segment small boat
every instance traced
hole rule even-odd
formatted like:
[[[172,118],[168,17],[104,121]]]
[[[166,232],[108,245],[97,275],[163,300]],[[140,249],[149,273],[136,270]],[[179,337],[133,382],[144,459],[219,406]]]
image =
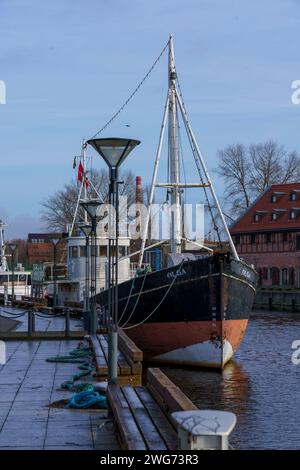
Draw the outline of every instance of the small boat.
[[[8,296],[14,294],[15,298],[19,299],[23,296],[31,296],[31,271],[25,271],[19,262],[14,271],[9,270],[7,262],[7,258],[5,252],[4,233],[5,223],[0,219],[0,294]]]
[[[173,41],[170,36],[169,44],[168,79],[169,84],[158,149],[154,168],[147,219],[144,228],[141,246],[140,265],[143,260],[155,187],[165,187],[169,191],[171,203],[175,209],[171,224],[169,263],[166,267],[157,271],[144,273],[129,280],[118,284],[118,324],[143,352],[145,359],[156,362],[217,368],[223,368],[236,351],[244,336],[256,292],[257,274],[253,267],[248,265],[239,258],[232,239],[206,166],[190,124],[181,93],[178,88],[177,72],[175,67]],[[207,201],[210,211],[215,210],[228,240],[228,248],[220,247],[208,250],[207,254],[198,257],[182,252],[183,239],[181,197],[182,190],[188,187],[200,187],[204,189],[205,195],[209,193],[212,203]],[[199,182],[190,184],[181,181],[179,166],[178,117],[180,112],[199,176]],[[169,124],[169,170],[170,180],[166,183],[157,183],[157,170],[167,116]],[[97,301],[101,306],[104,313],[108,311],[108,288],[97,295]]]

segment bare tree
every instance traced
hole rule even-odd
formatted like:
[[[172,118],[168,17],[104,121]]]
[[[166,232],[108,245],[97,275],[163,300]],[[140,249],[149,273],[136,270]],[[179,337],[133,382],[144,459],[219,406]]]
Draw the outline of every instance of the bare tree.
[[[250,182],[252,191],[255,193],[260,193],[266,190],[271,185],[277,183],[284,183],[298,181],[300,174],[300,160],[298,155],[295,151],[288,153],[283,146],[280,146],[275,142],[271,140],[261,144],[251,145],[249,149],[249,154],[251,166],[249,170],[251,175]]]
[[[219,164],[218,173],[224,178],[226,185],[225,198],[230,201],[230,212],[240,212],[249,207],[251,199],[251,178],[249,172],[249,155],[246,148],[241,144],[237,144],[233,145],[230,145],[222,151],[218,152]]]
[[[74,179],[69,183],[65,184],[62,189],[49,196],[41,202],[42,209],[41,216],[45,228],[52,231],[65,231],[67,225],[72,223],[76,207],[80,186]],[[108,172],[104,170],[98,171],[94,171],[89,175],[90,183],[88,192],[90,197],[100,197],[104,202],[108,202],[109,177]],[[133,203],[135,199],[135,175],[130,171],[126,171],[120,174],[120,179],[124,183],[120,184],[119,191],[120,196],[127,196],[127,200],[129,205]],[[84,217],[83,210],[79,207],[78,218],[82,220]]]
[[[218,153],[219,162],[218,173],[224,180],[226,185],[225,190],[225,204],[228,208],[229,214],[236,217],[252,204],[254,199],[268,188],[271,184],[285,183],[299,181],[300,177],[300,159],[299,155],[296,151],[288,152],[285,148],[274,141],[270,140],[263,143],[253,144],[246,148],[242,144],[230,145]]]

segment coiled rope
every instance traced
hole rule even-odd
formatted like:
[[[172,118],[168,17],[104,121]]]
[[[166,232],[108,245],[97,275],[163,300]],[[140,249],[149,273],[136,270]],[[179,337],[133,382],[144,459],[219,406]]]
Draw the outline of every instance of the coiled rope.
[[[93,391],[83,391],[83,392],[76,394],[72,397],[67,405],[67,408],[70,408],[85,409],[97,404],[98,409],[99,408],[107,408],[107,402],[106,397],[101,395],[97,392]]]

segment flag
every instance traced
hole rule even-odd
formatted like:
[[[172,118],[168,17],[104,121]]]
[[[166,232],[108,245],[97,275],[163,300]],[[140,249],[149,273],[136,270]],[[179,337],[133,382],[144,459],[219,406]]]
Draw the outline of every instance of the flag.
[[[80,162],[78,168],[78,174],[77,178],[79,182],[82,182],[83,178],[83,175],[84,169],[82,164],[80,160]]]
[[[74,157],[73,164],[73,169],[77,168],[76,167],[76,157]]]
[[[88,190],[89,185],[89,181],[88,177],[86,177],[85,184],[86,190]]]

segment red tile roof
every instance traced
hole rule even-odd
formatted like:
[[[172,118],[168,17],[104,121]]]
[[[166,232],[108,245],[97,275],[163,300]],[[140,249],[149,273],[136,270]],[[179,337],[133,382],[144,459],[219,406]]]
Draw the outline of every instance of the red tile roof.
[[[232,226],[230,229],[231,234],[250,232],[256,232],[280,230],[291,230],[300,229],[300,183],[288,183],[286,184],[278,184],[270,186],[253,204]],[[295,211],[295,218],[291,220],[290,215],[291,211]],[[277,214],[277,220],[271,220],[272,213]],[[276,202],[271,202],[272,195],[276,197]],[[291,199],[291,193],[295,193],[295,200]],[[255,222],[255,214],[257,214],[259,220]]]

